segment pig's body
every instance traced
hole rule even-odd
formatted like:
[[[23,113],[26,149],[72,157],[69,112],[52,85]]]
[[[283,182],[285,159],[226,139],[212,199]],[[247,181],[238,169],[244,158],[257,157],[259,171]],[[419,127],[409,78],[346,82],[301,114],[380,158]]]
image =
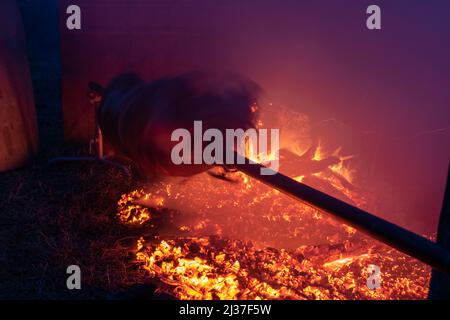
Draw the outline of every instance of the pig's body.
[[[194,121],[201,120],[203,124],[203,129],[216,128],[224,133],[226,129],[249,128],[254,126],[254,114],[251,109],[251,105],[257,102],[261,89],[257,84],[239,75],[230,73],[220,74],[208,72],[196,71],[170,78],[166,78],[151,82],[145,82],[135,75],[130,74],[119,76],[111,81],[106,90],[99,114],[99,122],[104,135],[117,153],[133,160],[144,174],[149,177],[162,175],[177,176],[189,176],[207,170],[209,166],[203,165],[174,165],[170,158],[172,147],[178,142],[171,142],[172,131],[179,128],[185,128],[193,134],[193,127]]]

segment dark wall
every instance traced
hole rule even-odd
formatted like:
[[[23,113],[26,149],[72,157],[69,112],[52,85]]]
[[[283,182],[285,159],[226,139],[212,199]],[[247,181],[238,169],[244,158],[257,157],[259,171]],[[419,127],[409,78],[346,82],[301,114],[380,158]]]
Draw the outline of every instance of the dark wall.
[[[60,37],[59,24],[58,0],[19,0],[26,35],[27,51],[29,59],[39,126],[41,146],[44,150],[63,140],[62,123],[61,100],[61,78],[60,55]]]

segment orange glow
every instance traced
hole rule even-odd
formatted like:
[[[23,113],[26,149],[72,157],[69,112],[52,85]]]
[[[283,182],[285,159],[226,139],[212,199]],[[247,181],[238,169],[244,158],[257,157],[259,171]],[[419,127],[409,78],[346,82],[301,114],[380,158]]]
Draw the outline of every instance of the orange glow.
[[[203,238],[182,238],[141,246],[137,254],[137,260],[150,275],[168,286],[168,291],[181,299],[303,299],[423,299],[427,296],[428,269],[406,257],[385,247],[379,248],[377,254],[360,254],[322,263],[323,257],[306,258],[300,253],[309,251],[305,248],[300,248],[294,253],[283,250],[257,249],[250,245],[237,241],[226,240],[219,237]],[[371,263],[377,263],[384,270],[381,288],[374,290],[369,289],[366,284],[367,275],[364,269]]]
[[[159,236],[151,241],[138,240],[136,260],[150,277],[161,283],[160,290],[165,291],[181,299],[426,299],[430,274],[430,268],[394,250],[366,237],[353,228],[338,222],[328,215],[290,198],[239,172],[227,172],[217,167],[213,176],[223,176],[227,181],[220,180],[207,173],[201,174],[184,181],[170,180],[147,185],[145,190],[138,190],[122,196],[118,204],[118,218],[124,224],[156,227]],[[331,156],[338,158],[338,163],[312,175],[320,186],[324,186],[357,205],[363,207],[365,203],[362,193],[354,184],[354,173],[345,162],[351,157],[341,155],[341,149],[328,153],[320,143],[314,153],[312,161],[319,161]],[[382,288],[372,290],[367,287],[367,267],[370,263],[380,266],[382,273]],[[168,226],[157,223],[168,214],[157,211],[163,207],[173,212]],[[299,182],[316,181],[305,175],[294,177]]]

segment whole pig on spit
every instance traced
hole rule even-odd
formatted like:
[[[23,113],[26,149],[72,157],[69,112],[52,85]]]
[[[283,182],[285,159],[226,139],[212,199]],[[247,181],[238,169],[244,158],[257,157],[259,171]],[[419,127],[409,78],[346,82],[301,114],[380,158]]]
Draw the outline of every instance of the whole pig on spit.
[[[228,72],[193,71],[178,76],[163,78],[155,81],[147,82],[135,74],[126,74],[120,75],[110,81],[103,93],[103,97],[99,112],[99,124],[105,138],[117,154],[131,159],[142,173],[149,178],[161,176],[190,176],[207,170],[211,167],[205,164],[193,165],[175,165],[171,160],[171,150],[179,142],[171,142],[171,136],[173,131],[179,128],[184,128],[190,131],[193,137],[194,121],[202,121],[203,130],[210,128],[216,128],[225,135],[225,129],[247,129],[255,126],[256,114],[251,106],[258,102],[263,90],[257,83],[239,74]]]

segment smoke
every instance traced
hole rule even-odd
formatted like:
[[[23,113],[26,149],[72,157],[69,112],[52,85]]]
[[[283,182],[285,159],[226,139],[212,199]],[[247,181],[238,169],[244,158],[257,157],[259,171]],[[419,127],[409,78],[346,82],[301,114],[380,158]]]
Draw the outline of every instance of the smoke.
[[[151,220],[161,237],[218,235],[229,238],[252,242],[256,245],[288,249],[294,249],[302,245],[328,243],[338,243],[347,238],[346,228],[329,216],[321,214],[316,210],[238,172],[228,172],[218,167],[188,178],[167,177],[155,182],[151,182],[146,185],[146,195],[134,202],[148,208],[164,208],[163,212],[155,213]],[[324,155],[323,159],[314,159],[316,147],[310,133],[309,120],[307,116],[286,107],[276,106],[266,102],[260,108],[261,114],[258,120],[263,121],[263,126],[278,127],[281,131],[281,144],[285,149],[281,150],[280,168],[282,172],[293,177],[302,176],[308,184],[340,199],[354,204],[353,197],[357,198],[359,190],[330,168],[341,162],[340,158],[332,155],[332,149],[329,156]],[[341,184],[344,190],[335,189],[334,182]]]
[[[99,114],[99,123],[107,140],[118,154],[130,158],[147,177],[164,176],[189,176],[207,170],[209,166],[203,165],[174,165],[170,158],[171,150],[175,143],[171,141],[171,134],[175,129],[182,128],[189,130],[192,134],[194,121],[202,121],[204,130],[211,128],[217,128],[224,133],[226,129],[247,129],[255,126],[255,114],[251,109],[251,105],[257,102],[262,90],[260,86],[253,81],[237,73],[204,71],[193,71],[174,77],[167,77],[151,82],[146,82],[134,74],[126,74],[118,76],[111,81],[106,89],[104,97]]]
[[[302,176],[313,185],[319,185],[327,192],[350,201],[346,194],[347,188],[341,184],[346,179],[329,168],[342,162],[339,157],[330,155],[316,159],[316,147],[311,135],[308,116],[287,108],[273,105],[262,96],[262,89],[254,82],[238,74],[195,71],[178,76],[165,78],[152,82],[146,82],[134,74],[121,75],[112,80],[106,90],[99,114],[99,121],[105,136],[117,152],[130,158],[148,176],[161,178],[146,185],[149,196],[136,202],[147,207],[163,207],[176,214],[167,226],[168,230],[164,230],[164,225],[158,227],[158,232],[166,235],[172,231],[176,234],[203,235],[215,234],[236,239],[249,240],[261,244],[285,248],[295,248],[300,245],[325,242],[330,240],[339,241],[346,237],[345,229],[331,220],[322,218],[316,210],[295,201],[266,186],[239,173],[229,173],[225,171],[211,172],[211,167],[204,165],[173,165],[170,156],[172,147],[171,134],[175,129],[184,128],[192,132],[194,121],[203,121],[203,129],[216,128],[224,133],[226,129],[260,127],[281,129],[281,146],[291,151],[284,154],[287,159],[285,169],[292,171],[292,176]],[[253,107],[255,103],[260,106],[261,116],[257,115]],[[346,190],[340,191],[334,186],[336,182]],[[182,175],[189,178],[175,178]],[[320,177],[313,175],[321,173]]]

